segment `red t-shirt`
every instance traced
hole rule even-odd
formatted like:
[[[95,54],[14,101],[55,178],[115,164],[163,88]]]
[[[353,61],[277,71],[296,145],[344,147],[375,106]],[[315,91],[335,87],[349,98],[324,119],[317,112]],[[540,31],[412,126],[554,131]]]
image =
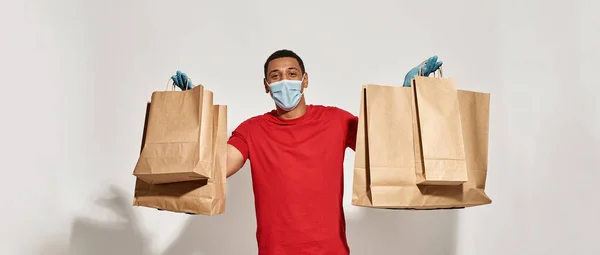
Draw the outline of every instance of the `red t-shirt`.
[[[274,111],[246,120],[235,129],[228,143],[236,147],[246,159],[250,159],[256,211],[258,251],[260,255],[345,255],[349,254],[345,231],[345,221],[342,202],[344,181],[343,176],[343,163],[346,148],[355,149],[356,132],[358,117],[336,107],[309,105],[305,114],[301,117],[291,120],[280,119]]]

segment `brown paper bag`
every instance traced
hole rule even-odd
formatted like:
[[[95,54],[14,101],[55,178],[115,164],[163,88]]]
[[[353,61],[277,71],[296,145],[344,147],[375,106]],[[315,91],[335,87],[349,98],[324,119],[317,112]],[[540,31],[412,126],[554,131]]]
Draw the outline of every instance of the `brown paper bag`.
[[[378,208],[431,209],[456,208],[488,204],[492,202],[484,192],[487,170],[488,127],[489,117],[489,94],[466,91],[457,92],[468,177],[468,181],[458,185],[427,185],[417,184],[417,173],[422,172],[422,167],[418,128],[414,124],[417,120],[416,110],[413,106],[414,92],[413,88],[372,85],[365,85],[362,89],[357,138],[352,201],[353,205]]]
[[[211,106],[213,120],[211,129],[214,130],[212,137],[213,142],[211,148],[213,157],[212,162],[214,163],[210,168],[212,178],[203,180],[161,184],[151,184],[139,178],[136,179],[136,183],[134,197],[134,206],[141,206],[177,212],[196,214],[211,215],[221,214],[225,212],[226,189],[227,134],[227,107],[224,105]]]
[[[145,143],[133,173],[137,177],[149,183],[157,184],[199,180],[211,178],[212,152],[211,148],[212,140],[212,114],[213,96],[212,92],[205,90],[201,84],[192,89],[184,91],[162,91],[153,93],[148,117],[147,132],[144,139]]]
[[[413,79],[414,104],[417,121],[413,122],[417,125],[416,130],[421,148],[421,158],[423,162],[423,171],[417,172],[417,184],[438,185],[456,185],[464,183],[468,180],[458,100],[455,80],[451,78],[440,78],[417,76]]]

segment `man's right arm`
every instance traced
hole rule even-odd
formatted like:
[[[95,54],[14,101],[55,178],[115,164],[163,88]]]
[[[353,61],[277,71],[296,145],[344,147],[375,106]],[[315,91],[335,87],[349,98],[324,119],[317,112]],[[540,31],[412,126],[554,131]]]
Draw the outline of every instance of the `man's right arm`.
[[[248,122],[243,122],[233,131],[231,136],[228,141],[227,156],[227,169],[226,176],[230,177],[241,169],[249,157],[249,146],[248,142],[249,138],[249,126]]]
[[[227,170],[226,174],[227,178],[231,176],[237,172],[242,168],[245,163],[246,160],[240,151],[234,146],[230,144],[228,144],[227,153]]]

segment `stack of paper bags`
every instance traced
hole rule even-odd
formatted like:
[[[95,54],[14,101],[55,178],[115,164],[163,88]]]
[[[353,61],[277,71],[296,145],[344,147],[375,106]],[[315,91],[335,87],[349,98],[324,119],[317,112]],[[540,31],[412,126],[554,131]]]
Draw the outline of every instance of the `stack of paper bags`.
[[[487,169],[489,112],[490,94],[456,89],[455,79],[449,78],[416,76],[411,87],[368,85],[362,87],[361,105],[357,138],[352,203],[357,206],[404,209],[438,209],[461,208],[487,204],[492,202],[485,192]]]
[[[147,105],[141,152],[133,173],[136,177],[134,200],[134,206],[142,206],[175,212],[194,214],[212,215],[224,213],[225,195],[227,140],[227,107],[223,105],[213,105],[213,92],[204,89],[201,84],[192,89],[181,91],[157,91],[152,94],[151,101]]]

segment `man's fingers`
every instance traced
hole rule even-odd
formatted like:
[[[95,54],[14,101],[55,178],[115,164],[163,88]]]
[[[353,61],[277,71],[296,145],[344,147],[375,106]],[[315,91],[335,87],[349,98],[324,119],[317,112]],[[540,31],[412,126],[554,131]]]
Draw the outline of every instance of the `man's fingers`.
[[[174,74],[171,78],[174,84],[177,85],[177,76],[175,75]]]
[[[183,82],[182,75],[178,75],[177,80],[178,78],[178,86],[181,88],[183,84]]]
[[[426,74],[427,76],[434,71],[435,71],[435,65],[436,67],[438,57],[436,56],[434,56],[428,59],[426,66],[427,68],[427,72]]]
[[[440,62],[437,62],[434,69],[432,70],[435,71],[436,71],[442,66],[443,62],[442,61],[438,61]]]

